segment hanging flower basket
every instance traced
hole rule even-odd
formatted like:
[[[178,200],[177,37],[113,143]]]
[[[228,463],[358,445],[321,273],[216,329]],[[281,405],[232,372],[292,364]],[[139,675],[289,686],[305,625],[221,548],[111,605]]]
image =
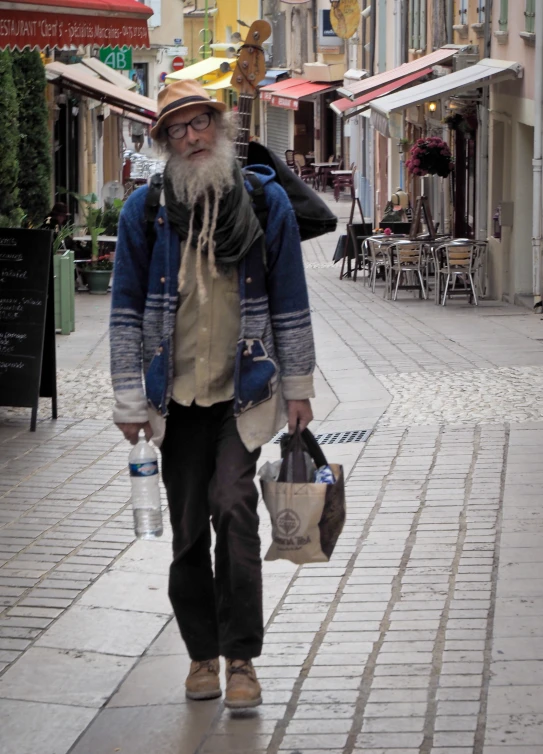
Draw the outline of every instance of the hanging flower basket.
[[[453,169],[454,165],[449,147],[441,138],[432,136],[424,139],[420,139],[415,143],[410,152],[410,159],[406,162],[406,166],[412,175],[421,177],[430,174],[436,174],[444,178],[448,176]]]

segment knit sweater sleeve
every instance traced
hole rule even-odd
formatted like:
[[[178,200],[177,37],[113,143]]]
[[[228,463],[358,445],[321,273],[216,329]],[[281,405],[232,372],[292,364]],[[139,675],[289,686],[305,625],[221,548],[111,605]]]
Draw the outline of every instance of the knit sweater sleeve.
[[[128,200],[121,213],[115,257],[110,322],[110,356],[111,372],[115,402],[113,417],[116,423],[138,423],[148,421],[148,405],[143,384],[142,364],[143,320],[147,291],[150,256],[148,252],[143,216],[146,188],[134,193]]]
[[[302,400],[314,396],[313,375],[315,367],[315,351],[307,287],[305,277],[300,238],[295,214],[284,190],[274,182],[266,186],[266,197],[268,208],[268,224],[266,237],[268,268],[268,293],[271,319],[277,355],[281,369],[283,393],[286,400]]]

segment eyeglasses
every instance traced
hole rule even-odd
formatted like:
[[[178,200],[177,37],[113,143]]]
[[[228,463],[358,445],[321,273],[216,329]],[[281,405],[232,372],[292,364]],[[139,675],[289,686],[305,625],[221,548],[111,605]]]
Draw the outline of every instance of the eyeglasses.
[[[186,135],[189,125],[194,131],[201,132],[205,130],[209,127],[212,116],[210,112],[197,115],[190,121],[186,123],[177,123],[170,126],[165,129],[168,137],[175,140],[182,139]]]

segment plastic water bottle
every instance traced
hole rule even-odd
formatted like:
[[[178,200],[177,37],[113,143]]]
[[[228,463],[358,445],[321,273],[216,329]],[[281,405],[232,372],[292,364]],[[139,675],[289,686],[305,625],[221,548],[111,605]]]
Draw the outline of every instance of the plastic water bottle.
[[[134,519],[134,525],[136,536],[141,539],[153,539],[159,537],[163,534],[162,512],[161,510],[157,454],[151,445],[146,441],[144,431],[140,430],[137,443],[130,452],[129,459],[129,467],[131,483],[131,497]]]

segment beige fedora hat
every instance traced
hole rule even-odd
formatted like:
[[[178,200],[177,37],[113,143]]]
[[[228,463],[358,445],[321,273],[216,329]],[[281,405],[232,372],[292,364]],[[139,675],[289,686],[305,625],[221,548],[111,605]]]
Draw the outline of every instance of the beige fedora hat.
[[[211,99],[207,90],[196,80],[182,80],[177,82],[170,84],[160,91],[158,97],[158,118],[157,122],[150,132],[151,137],[155,139],[159,136],[166,118],[173,113],[195,105],[205,104],[211,108],[221,112],[227,109],[225,104]]]

